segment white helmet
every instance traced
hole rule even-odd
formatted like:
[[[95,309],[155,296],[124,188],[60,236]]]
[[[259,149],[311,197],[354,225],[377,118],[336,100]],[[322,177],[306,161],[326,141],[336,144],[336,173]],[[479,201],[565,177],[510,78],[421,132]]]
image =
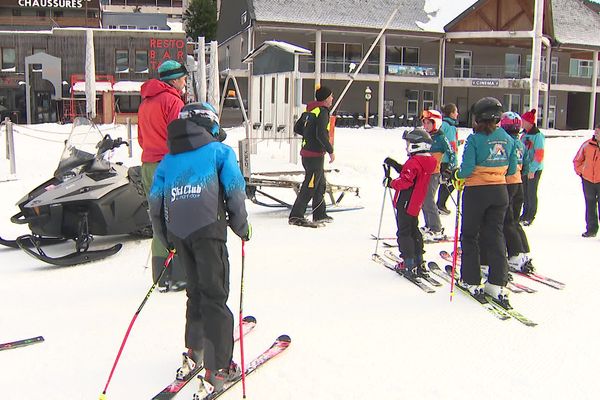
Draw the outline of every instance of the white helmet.
[[[418,153],[427,152],[431,149],[432,141],[431,135],[421,128],[416,128],[412,131],[405,131],[402,138],[407,141],[407,152],[412,155]]]

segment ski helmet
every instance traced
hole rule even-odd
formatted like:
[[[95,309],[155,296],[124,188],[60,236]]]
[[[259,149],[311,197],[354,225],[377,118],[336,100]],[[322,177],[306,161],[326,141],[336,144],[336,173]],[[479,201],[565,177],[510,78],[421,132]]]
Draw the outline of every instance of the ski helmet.
[[[429,133],[421,128],[415,128],[413,131],[404,131],[402,138],[407,141],[407,150],[409,154],[413,154],[417,153],[426,152],[430,150],[433,141]]]
[[[522,120],[518,113],[510,111],[502,114],[500,121],[501,127],[507,132],[512,135],[518,134],[520,132],[522,125]]]
[[[484,97],[475,103],[472,108],[472,112],[475,118],[475,122],[479,123],[485,121],[493,121],[497,123],[501,118],[503,112],[502,105],[498,99],[491,97]]]
[[[440,112],[436,110],[424,110],[421,117],[421,120],[427,119],[433,121],[434,126],[434,130],[439,130],[442,124],[442,116]]]
[[[214,107],[210,104],[206,102],[196,102],[194,103],[189,103],[182,108],[179,114],[179,119],[187,119],[208,129],[214,137],[219,137],[219,134],[225,134],[220,128],[218,114]]]
[[[174,60],[168,59],[161,64],[158,68],[159,78],[162,81],[167,81],[177,79],[188,74],[186,67],[180,63]]]

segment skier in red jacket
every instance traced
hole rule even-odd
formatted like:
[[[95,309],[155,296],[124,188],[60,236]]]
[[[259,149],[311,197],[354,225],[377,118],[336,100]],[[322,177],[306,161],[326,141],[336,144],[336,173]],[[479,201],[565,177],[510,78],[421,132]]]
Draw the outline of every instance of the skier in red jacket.
[[[432,138],[425,130],[418,128],[410,132],[406,131],[403,136],[407,143],[407,151],[409,158],[403,166],[399,166],[395,161],[388,158],[384,161],[387,165],[392,166],[399,171],[400,175],[397,179],[386,182],[389,187],[395,189],[394,202],[396,210],[397,234],[397,241],[403,262],[396,266],[405,274],[410,274],[415,276],[428,274],[423,258],[424,250],[422,234],[418,227],[418,216],[424,203],[431,176],[437,165],[436,159],[429,153],[432,143]]]
[[[186,67],[174,60],[166,60],[158,67],[159,79],[151,79],[144,83],[141,88],[142,101],[138,113],[138,141],[142,150],[142,182],[147,196],[152,186],[155,169],[164,156],[168,153],[167,142],[167,127],[169,123],[177,119],[184,104],[181,97],[185,89],[187,72]],[[159,292],[184,290],[186,281],[184,269],[177,265],[177,257],[175,257],[159,285]],[[153,282],[157,279],[163,267],[168,252],[157,238],[153,236],[152,245],[152,264]]]

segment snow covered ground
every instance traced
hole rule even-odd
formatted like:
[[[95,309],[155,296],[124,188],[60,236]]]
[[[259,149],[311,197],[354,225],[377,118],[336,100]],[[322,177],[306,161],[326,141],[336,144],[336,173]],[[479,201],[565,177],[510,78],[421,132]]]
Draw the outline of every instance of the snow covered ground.
[[[292,346],[270,365],[247,378],[248,399],[476,399],[489,398],[532,399],[595,399],[600,391],[598,376],[600,355],[597,288],[600,276],[597,254],[600,238],[584,239],[584,205],[580,182],[573,172],[571,159],[590,131],[568,132],[549,131],[549,135],[568,135],[547,139],[545,167],[539,190],[539,212],[534,224],[526,229],[538,271],[567,283],[566,290],[558,291],[522,278],[517,280],[539,290],[537,294],[513,294],[512,304],[540,325],[531,329],[514,320],[499,321],[459,293],[450,303],[448,284],[427,295],[409,282],[370,260],[376,244],[369,236],[377,231],[383,196],[381,161],[387,156],[405,161],[402,130],[336,129],[336,167],[341,171],[329,177],[333,183],[360,186],[360,198],[348,195],[341,205],[363,205],[362,210],[331,213],[336,222],[318,230],[288,226],[286,210],[267,208],[247,202],[255,237],[246,245],[244,313],[256,315],[258,326],[245,340],[247,360],[265,349],[282,332],[291,335]],[[67,268],[48,266],[14,249],[0,249],[0,342],[43,335],[46,341],[33,346],[0,352],[0,390],[2,399],[97,399],[102,391],[129,322],[151,285],[151,271],[146,267],[150,241],[97,237],[93,245],[106,247],[120,239],[125,247],[116,255],[99,262]],[[170,381],[179,363],[183,344],[185,293],[154,293],[137,319],[107,393],[107,399],[149,399]],[[0,235],[9,239],[26,232],[25,227],[11,224],[8,218],[18,211],[15,204],[28,191],[50,177],[58,161],[69,126],[41,125],[16,127],[17,180],[0,182]],[[274,142],[259,144],[260,156],[253,156],[254,172],[279,169],[301,170],[301,166],[285,165],[286,147]],[[238,315],[241,261],[241,242],[230,233],[231,288],[230,307]],[[381,234],[389,237],[395,233],[392,209],[386,203]],[[428,245],[426,258],[443,263],[437,254],[451,245]],[[235,148],[244,131],[238,127],[229,132],[228,143]],[[122,149],[119,156],[132,166],[140,162],[137,147],[131,160]],[[106,133],[125,135],[124,127],[101,126]],[[176,398],[189,400],[196,385],[191,384]],[[288,189],[276,192],[283,200],[294,201],[293,192]],[[442,218],[448,232],[454,229],[454,214]],[[223,398],[241,398],[241,386]],[[0,175],[7,175],[4,162]]]

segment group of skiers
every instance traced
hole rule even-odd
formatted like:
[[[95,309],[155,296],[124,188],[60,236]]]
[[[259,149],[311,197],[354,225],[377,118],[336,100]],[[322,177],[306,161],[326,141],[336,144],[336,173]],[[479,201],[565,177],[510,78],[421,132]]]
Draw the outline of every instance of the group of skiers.
[[[445,238],[438,214],[449,214],[445,205],[454,188],[462,198],[460,237],[462,255],[459,285],[476,297],[487,293],[500,302],[508,304],[507,285],[509,267],[525,272],[532,270],[529,245],[522,225],[529,225],[534,219],[537,206],[537,186],[543,165],[543,135],[529,119],[535,118],[535,109],[525,113],[523,118],[514,112],[503,112],[503,105],[496,98],[486,97],[476,102],[471,110],[473,117],[473,133],[467,137],[460,166],[457,159],[459,142],[456,129],[458,113],[456,105],[450,104],[443,107],[444,117],[436,110],[425,110],[421,116],[422,128],[406,131],[403,137],[407,143],[408,160],[403,166],[387,157],[384,163],[399,171],[398,179],[386,179],[385,184],[395,190],[394,201],[396,206],[397,238],[402,261],[397,267],[399,272],[416,276],[429,274],[423,258],[424,242]],[[422,208],[426,227],[418,228],[418,217]],[[487,279],[482,284],[482,267]],[[526,198],[531,201],[525,204],[523,216],[521,211]]]

